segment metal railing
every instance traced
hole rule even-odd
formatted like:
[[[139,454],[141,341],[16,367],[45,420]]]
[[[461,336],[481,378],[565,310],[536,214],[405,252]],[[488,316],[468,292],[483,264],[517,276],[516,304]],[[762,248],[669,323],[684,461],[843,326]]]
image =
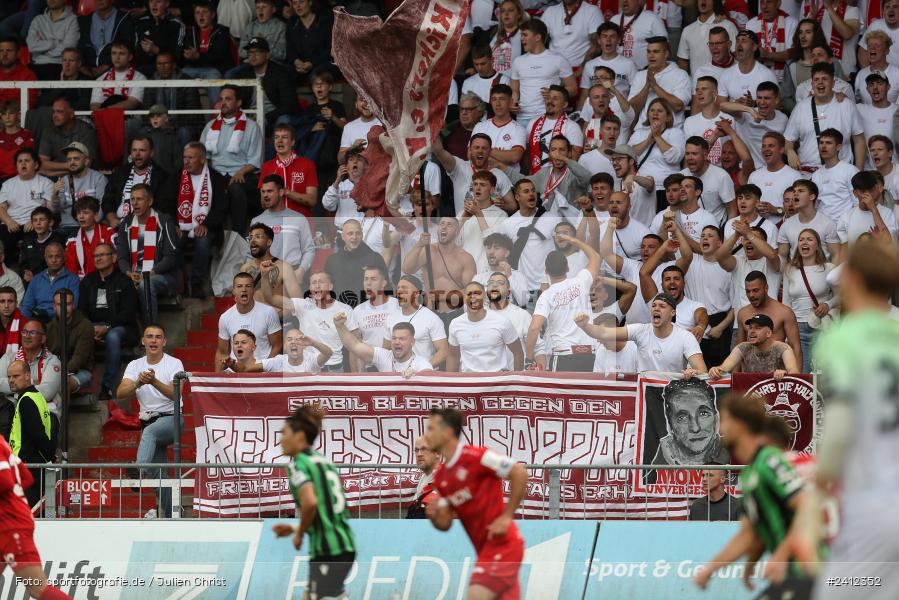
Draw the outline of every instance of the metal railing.
[[[29,104],[29,94],[30,90],[57,89],[63,90],[105,88],[110,87],[110,82],[93,80],[78,80],[74,81],[0,81],[0,89],[20,89],[21,125],[24,126],[27,113],[30,109]],[[255,99],[263,98],[262,79],[199,79],[151,80],[130,81],[118,87],[137,88],[198,88],[219,87],[228,84],[244,87],[255,87]],[[172,115],[205,115],[218,114],[219,110],[197,108],[199,109],[177,109],[168,111]],[[255,110],[246,109],[248,113],[255,113],[255,119],[265,137],[265,121],[264,102],[258,101]],[[128,110],[124,113],[129,116],[143,116],[149,114],[149,107],[139,110]],[[76,111],[76,115],[83,116],[90,115],[90,111]],[[211,106],[217,99],[210,99]],[[117,86],[121,82],[115,82]]]
[[[41,485],[43,502],[32,510],[36,516],[47,518],[143,518],[150,514],[155,518],[237,519],[265,516],[291,518],[295,516],[292,499],[275,508],[264,507],[262,488],[252,489],[260,469],[284,470],[284,462],[272,464],[246,463],[149,463],[138,466],[133,463],[104,463],[28,464],[28,468],[39,473],[34,485]],[[631,477],[634,471],[658,472],[662,471],[695,472],[705,469],[722,470],[734,475],[743,469],[743,465],[622,465],[574,464],[568,465],[528,464],[530,490],[540,485],[545,493],[527,496],[519,514],[536,519],[566,519],[683,520],[687,518],[690,502],[704,495],[700,493],[649,498],[632,494]],[[354,518],[404,518],[414,495],[419,469],[411,464],[354,463],[335,465],[344,477],[366,471],[402,475],[407,484],[398,491],[395,486],[381,485],[354,496],[347,490],[348,505]],[[196,509],[193,500],[201,470],[234,469],[240,491],[240,475],[247,470],[247,490],[237,497],[247,508],[246,513],[229,516],[221,513],[210,515]],[[598,500],[587,501],[587,483],[575,484],[576,490],[568,482],[573,472],[580,472],[575,479],[585,482],[587,473],[600,474],[605,481],[616,479],[611,473],[626,473],[625,482],[604,486],[621,492],[617,498],[602,502]],[[732,494],[728,494],[727,503],[738,502]],[[733,492],[736,482],[727,483],[727,490]],[[580,502],[566,497],[573,494],[581,498]]]

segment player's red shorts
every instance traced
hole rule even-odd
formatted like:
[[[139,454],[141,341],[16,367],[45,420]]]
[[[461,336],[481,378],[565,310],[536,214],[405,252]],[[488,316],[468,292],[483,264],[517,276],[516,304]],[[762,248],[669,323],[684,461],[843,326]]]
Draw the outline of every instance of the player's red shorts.
[[[42,566],[41,560],[33,539],[33,530],[9,530],[0,532],[0,556],[9,567],[15,572],[24,567],[35,565]]]
[[[514,537],[489,540],[479,553],[470,580],[470,585],[479,585],[489,589],[497,595],[497,600],[520,600],[520,586],[518,576],[524,554],[524,540],[519,534]]]

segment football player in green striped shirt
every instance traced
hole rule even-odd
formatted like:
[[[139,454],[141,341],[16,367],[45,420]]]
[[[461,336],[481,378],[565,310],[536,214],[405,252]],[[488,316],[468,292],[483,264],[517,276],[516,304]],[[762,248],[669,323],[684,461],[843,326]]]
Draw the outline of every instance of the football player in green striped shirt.
[[[696,584],[704,589],[715,572],[745,556],[758,557],[760,547],[776,556],[789,555],[782,544],[794,528],[795,514],[803,498],[803,483],[793,466],[779,449],[768,443],[766,434],[771,417],[766,412],[764,401],[757,396],[730,394],[720,404],[720,432],[724,443],[732,456],[746,465],[740,475],[744,515],[741,521],[741,529],[695,578]],[[790,563],[785,579],[783,572],[786,563],[775,564],[769,563],[766,573],[776,580],[762,596],[768,598],[791,598],[798,600],[810,597],[812,583],[796,564]]]
[[[310,571],[308,587],[304,599],[319,600],[348,598],[345,591],[345,580],[355,560],[355,540],[349,525],[349,517],[341,479],[333,463],[312,448],[321,429],[323,414],[318,407],[308,405],[299,408],[285,420],[282,430],[281,444],[284,455],[290,458],[288,465],[289,484],[300,514],[299,525],[282,523],[274,526],[273,530],[278,537],[293,536],[294,547],[299,550],[307,532],[309,537]]]

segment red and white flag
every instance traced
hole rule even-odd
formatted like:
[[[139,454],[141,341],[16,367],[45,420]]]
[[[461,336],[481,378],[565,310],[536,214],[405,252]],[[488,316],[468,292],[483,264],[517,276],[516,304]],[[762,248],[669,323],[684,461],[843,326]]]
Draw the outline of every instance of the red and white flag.
[[[462,30],[469,11],[469,0],[405,0],[384,22],[378,17],[365,17],[350,15],[341,7],[335,8],[332,38],[332,53],[336,63],[348,81],[369,104],[374,113],[384,125],[387,139],[380,138],[386,153],[377,153],[378,160],[390,159],[389,165],[370,164],[362,180],[389,169],[381,206],[386,198],[394,202],[406,191],[444,123],[449,92]],[[373,208],[372,203],[382,193],[378,186],[369,190],[368,207]]]

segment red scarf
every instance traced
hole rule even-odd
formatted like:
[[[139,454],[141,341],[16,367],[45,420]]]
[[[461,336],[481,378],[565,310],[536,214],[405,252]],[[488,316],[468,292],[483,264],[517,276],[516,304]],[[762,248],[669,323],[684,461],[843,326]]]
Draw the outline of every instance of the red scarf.
[[[581,6],[580,1],[573,11],[569,12],[563,1],[562,7],[564,14],[563,19],[564,25],[567,26],[571,25],[572,20],[579,10]]]
[[[111,244],[115,235],[115,230],[100,223],[95,225],[92,238],[89,239],[85,230],[80,227],[77,234],[68,240],[67,247],[67,261],[66,268],[82,278],[96,270],[93,257],[93,250],[101,243]]]
[[[38,384],[42,381],[42,375],[45,359],[49,353],[46,347],[43,347],[37,357],[37,378],[33,382],[34,386]],[[15,358],[15,361],[23,361],[31,368],[26,357],[24,349],[20,346],[17,350]]]
[[[507,43],[511,43],[511,40],[517,35],[520,30],[517,26],[512,32],[506,33],[502,29],[500,33],[498,38],[497,47]]]
[[[208,215],[210,204],[210,176],[208,167],[206,165],[201,173],[202,181],[199,191],[194,190],[191,174],[186,169],[182,170],[179,188],[177,210],[180,231],[192,233],[195,227],[203,223]]]
[[[829,19],[831,28],[829,46],[833,51],[835,59],[842,59],[843,53],[844,40],[838,32],[833,24],[832,20]],[[803,8],[803,17],[812,18],[816,21],[823,27],[824,20],[826,9],[822,1],[821,5],[813,16],[810,15],[811,9],[811,4],[805,4]],[[836,7],[836,12],[840,19],[844,19],[847,8],[847,2],[841,1]]]
[[[10,350],[19,351],[21,335],[20,330],[26,319],[17,308],[12,316],[9,324],[4,331],[0,332],[0,339],[2,343],[0,354],[4,354]]]
[[[734,64],[734,57],[732,53],[728,53],[728,58],[725,62],[719,63],[712,59],[711,64],[716,67],[721,68],[728,68]]]
[[[759,18],[759,22],[761,29],[759,36],[761,48],[768,52],[778,52],[786,50],[785,27],[785,21],[788,15],[783,11],[779,11],[769,31],[768,22]],[[772,67],[780,80],[782,80],[785,63],[781,62],[774,62]]]
[[[142,263],[139,264],[138,259],[140,246],[139,241],[140,236],[139,227],[139,221],[136,215],[133,217],[129,233],[129,237],[131,257],[131,268],[132,272],[149,272],[153,270],[155,263],[155,256],[158,227],[158,222],[156,213],[152,208],[150,214],[144,229],[143,242],[143,256]]]
[[[114,68],[110,68],[106,73],[103,78],[104,81],[116,81],[116,71]],[[102,88],[101,93],[104,98],[108,98],[116,94],[115,87],[111,88]],[[125,75],[124,81],[129,81],[133,80],[136,71],[134,66],[131,65]],[[121,95],[128,95],[128,88],[121,88]]]
[[[546,202],[569,173],[568,167],[566,166],[558,177],[554,179],[553,177],[555,168],[551,168],[547,179],[547,183],[543,195],[544,202]]]
[[[530,162],[531,168],[530,175],[537,173],[540,169],[542,164],[542,152],[540,148],[541,135],[546,118],[545,113],[533,122],[529,143]],[[561,135],[564,124],[567,120],[567,116],[563,113],[557,120],[553,128],[550,140],[557,135]]]

